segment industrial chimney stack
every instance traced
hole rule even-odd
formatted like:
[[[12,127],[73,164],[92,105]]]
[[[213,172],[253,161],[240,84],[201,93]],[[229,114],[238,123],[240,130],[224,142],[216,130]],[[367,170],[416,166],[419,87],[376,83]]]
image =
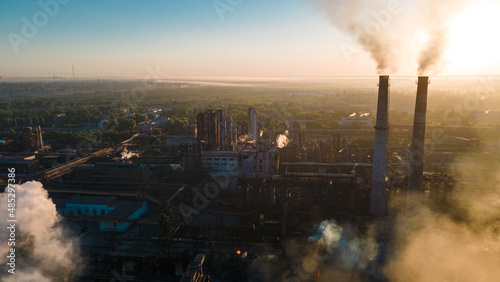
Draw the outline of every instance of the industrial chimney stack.
[[[249,111],[249,136],[248,140],[256,140],[258,139],[257,130],[257,114],[255,108],[250,108]]]
[[[389,85],[389,76],[379,76],[379,87],[378,98],[375,139],[372,179],[370,213],[375,216],[381,216],[385,215],[386,203],[385,190],[386,192],[385,182],[386,176],[387,154],[388,126]]]
[[[423,175],[424,152],[425,134],[426,119],[427,97],[429,77],[425,76],[419,76],[418,81],[416,101],[415,107],[414,122],[412,140],[410,157],[409,162],[408,192],[407,209],[410,209],[418,200],[413,196],[417,196],[422,189]]]

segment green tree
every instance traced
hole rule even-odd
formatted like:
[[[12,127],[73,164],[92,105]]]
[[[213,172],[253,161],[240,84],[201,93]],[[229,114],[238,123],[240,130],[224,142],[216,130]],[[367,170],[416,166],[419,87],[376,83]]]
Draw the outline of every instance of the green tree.
[[[172,118],[167,121],[166,126],[166,133],[168,134],[175,135],[179,135],[183,134],[186,127],[187,127],[188,123],[189,122],[187,118],[183,117],[184,118]]]
[[[123,119],[119,121],[117,128],[118,131],[129,131],[134,130],[137,128],[137,124],[135,120],[131,119]]]

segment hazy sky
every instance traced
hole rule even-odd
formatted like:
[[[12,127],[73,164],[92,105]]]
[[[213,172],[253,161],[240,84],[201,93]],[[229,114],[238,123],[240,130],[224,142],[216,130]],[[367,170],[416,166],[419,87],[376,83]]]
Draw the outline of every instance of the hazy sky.
[[[147,74],[146,67],[161,69],[163,77],[206,76],[228,76],[277,77],[289,76],[376,75],[376,65],[367,53],[363,52],[354,54],[348,59],[341,50],[341,45],[354,43],[352,37],[339,30],[324,16],[322,11],[307,0],[190,0],[134,1],[60,0],[59,10],[48,15],[37,1],[0,1],[0,76],[49,77],[53,75],[69,77],[74,64],[76,77],[142,77]],[[470,5],[454,19],[450,34],[450,45],[442,74],[500,74],[500,40],[496,30],[500,25],[500,5],[498,0],[479,0]],[[415,65],[409,64],[401,67],[397,74],[416,75]],[[225,11],[217,11],[214,3],[220,3],[220,9],[231,8]],[[41,0],[43,4],[57,0]],[[37,30],[29,29],[32,24]]]

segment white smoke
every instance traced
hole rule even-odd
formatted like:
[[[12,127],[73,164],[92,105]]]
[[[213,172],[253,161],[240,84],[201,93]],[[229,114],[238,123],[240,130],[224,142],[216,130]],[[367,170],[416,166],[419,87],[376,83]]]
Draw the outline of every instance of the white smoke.
[[[373,236],[359,236],[356,234],[350,234],[355,229],[351,228],[344,229],[333,220],[324,220],[315,228],[317,229],[316,234],[308,238],[309,242],[316,242],[323,246],[336,262],[332,264],[345,269],[362,269],[366,268],[367,264],[377,256],[378,252],[378,245]]]
[[[315,242],[317,241],[325,245],[333,247],[337,245],[340,240],[342,232],[342,227],[338,226],[335,221],[323,220],[316,228],[316,233],[308,238],[308,242]]]
[[[79,255],[79,248],[76,239],[68,235],[62,227],[56,224],[60,219],[54,203],[48,198],[48,194],[40,182],[28,182],[21,185],[16,185],[16,206],[15,210],[16,226],[16,235],[15,246],[8,246],[6,240],[10,234],[7,228],[8,224],[4,216],[0,224],[0,263],[6,267],[6,257],[9,253],[11,247],[15,247],[16,263],[15,275],[5,276],[3,281],[51,281],[56,280],[67,281],[75,278],[81,270],[83,264]],[[8,201],[7,194],[2,193],[0,197],[0,206],[6,210]],[[6,215],[6,212],[2,211],[2,215]]]
[[[283,148],[287,146],[289,141],[289,140],[287,136],[289,132],[287,131],[289,130],[285,130],[284,134],[281,134],[277,136],[276,140],[276,144],[278,148]]]
[[[121,153],[121,160],[124,160],[132,158],[134,156],[140,156],[136,153],[132,152],[130,152],[126,149],[124,149]]]

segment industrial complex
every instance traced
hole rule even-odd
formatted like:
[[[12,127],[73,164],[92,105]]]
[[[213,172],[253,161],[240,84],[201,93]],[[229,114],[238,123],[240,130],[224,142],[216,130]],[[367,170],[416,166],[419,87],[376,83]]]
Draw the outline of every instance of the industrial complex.
[[[307,135],[309,131],[289,126],[284,133],[263,139],[258,108],[249,108],[247,122],[235,122],[228,111],[221,108],[197,113],[196,124],[190,124],[183,134],[163,134],[154,144],[148,143],[149,133],[139,133],[115,146],[89,150],[83,155],[71,150],[54,151],[44,143],[40,127],[20,127],[10,153],[5,150],[0,157],[1,172],[14,166],[20,183],[35,180],[43,184],[68,228],[79,237],[85,268],[81,281],[108,281],[113,270],[141,281],[210,281],[211,276],[234,281],[247,280],[251,275],[247,267],[265,254],[278,254],[287,239],[304,240],[311,236],[311,229],[326,219],[334,219],[338,222],[355,222],[360,230],[378,222],[377,243],[382,248],[390,243],[395,213],[405,211],[410,214],[419,204],[449,206],[453,198],[453,176],[433,170],[433,154],[425,154],[426,108],[429,77],[420,76],[418,80],[412,140],[409,146],[388,146],[388,139],[391,132],[391,121],[389,117],[390,77],[380,75],[375,125],[362,132],[373,135],[374,147],[361,147],[350,142],[354,131],[338,129]],[[374,260],[374,269],[385,262],[383,254]],[[373,278],[381,273],[358,270]],[[356,120],[352,117],[343,122]]]

